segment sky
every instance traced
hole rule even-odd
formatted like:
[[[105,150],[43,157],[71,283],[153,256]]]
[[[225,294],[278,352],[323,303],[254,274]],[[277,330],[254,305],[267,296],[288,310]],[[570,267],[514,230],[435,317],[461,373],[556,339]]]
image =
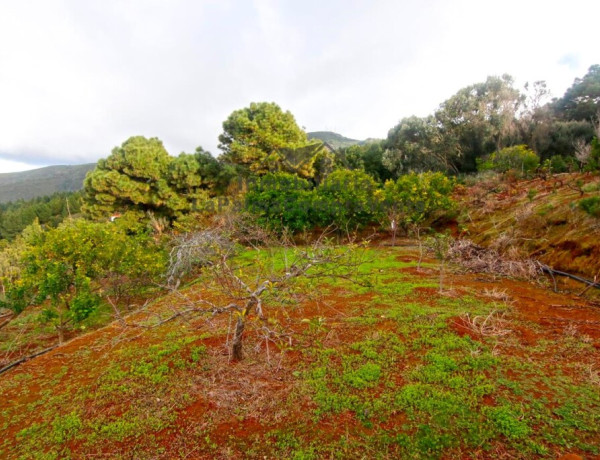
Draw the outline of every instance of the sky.
[[[223,121],[234,111],[260,101],[275,102],[292,113],[305,131],[333,131],[355,139],[381,138],[405,116],[426,116],[461,88],[485,80],[488,75],[512,74],[518,87],[529,81],[546,80],[553,96],[560,97],[577,77],[583,77],[591,65],[600,63],[597,28],[600,6],[598,0],[545,1],[523,0],[486,1],[482,0],[121,0],[0,0],[0,174],[48,165],[88,163],[110,155],[112,149],[134,135],[160,138],[171,155],[194,151],[198,145],[216,155]]]

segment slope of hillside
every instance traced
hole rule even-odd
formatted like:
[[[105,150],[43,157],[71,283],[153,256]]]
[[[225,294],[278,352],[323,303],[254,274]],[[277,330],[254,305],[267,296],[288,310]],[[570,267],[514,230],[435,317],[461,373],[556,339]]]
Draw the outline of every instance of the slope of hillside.
[[[519,181],[502,179],[495,175],[461,190],[459,198],[463,205],[462,222],[468,238],[479,244],[490,247],[510,256],[523,256],[537,259],[558,270],[581,275],[591,279],[600,274],[600,217],[588,214],[579,206],[582,200],[600,196],[600,177],[586,174],[560,174],[543,179],[539,178]]]
[[[323,131],[321,132],[313,132],[307,133],[308,139],[318,139],[329,144],[329,145],[335,149],[347,147],[358,144],[361,145],[365,143],[365,141],[358,140],[347,138],[337,133],[328,131]]]
[[[438,292],[438,266],[430,259],[418,270],[416,249],[372,248],[370,260],[363,268],[371,283],[369,288],[343,283],[312,285],[312,298],[290,298],[286,303],[265,309],[269,324],[285,327],[280,339],[263,333],[262,321],[249,321],[246,332],[246,356],[242,362],[229,362],[227,343],[232,339],[228,314],[170,322],[154,328],[127,327],[118,322],[78,338],[7,373],[0,378],[0,458],[134,458],[138,459],[337,458],[444,458],[513,459],[556,458],[568,452],[590,458],[600,455],[600,374],[600,310],[577,298],[553,293],[531,284],[478,275],[447,274],[445,292]],[[146,314],[138,313],[126,318],[129,323],[148,327],[171,315],[183,300],[174,293],[152,304]],[[197,282],[185,291],[191,298],[206,296],[204,285]]]
[[[76,191],[82,189],[85,176],[88,171],[93,170],[96,165],[94,162],[89,164],[51,166],[28,171],[12,173],[0,173],[0,203],[24,199],[29,199],[41,196],[51,195],[56,192],[69,191]]]

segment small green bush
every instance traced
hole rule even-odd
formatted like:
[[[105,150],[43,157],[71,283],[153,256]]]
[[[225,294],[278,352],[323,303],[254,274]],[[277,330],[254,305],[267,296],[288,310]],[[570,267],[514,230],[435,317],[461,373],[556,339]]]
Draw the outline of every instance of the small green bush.
[[[258,179],[251,185],[246,195],[245,206],[246,210],[257,217],[261,224],[273,230],[280,231],[286,228],[293,232],[305,230],[313,226],[312,207],[314,194],[308,181],[292,174],[284,173],[270,173]]]
[[[578,202],[579,208],[591,216],[598,218],[600,218],[600,197],[594,196],[595,197],[584,198]]]
[[[536,170],[540,164],[540,160],[537,154],[531,150],[525,145],[519,145],[508,147],[494,153],[483,159],[478,159],[478,171],[493,170],[499,172],[505,173],[509,171],[514,171],[521,174],[526,175]]]
[[[384,187],[384,204],[389,215],[398,220],[398,224],[405,226],[409,224],[419,224],[440,212],[448,211],[454,208],[454,203],[450,196],[454,188],[454,181],[439,172],[418,173],[411,173],[400,177],[395,181],[387,181]]]
[[[591,143],[591,147],[590,156],[584,170],[591,172],[600,171],[600,141],[598,138],[594,138]]]
[[[328,176],[324,183],[316,189],[316,199],[314,205],[316,216],[316,223],[323,226],[333,224],[342,229],[351,229],[364,226],[378,221],[381,214],[381,194],[378,189],[378,185],[374,179],[363,171],[357,170],[337,170]]]
[[[550,159],[551,171],[554,173],[563,173],[568,171],[568,167],[567,163],[564,158],[560,155],[553,155]]]

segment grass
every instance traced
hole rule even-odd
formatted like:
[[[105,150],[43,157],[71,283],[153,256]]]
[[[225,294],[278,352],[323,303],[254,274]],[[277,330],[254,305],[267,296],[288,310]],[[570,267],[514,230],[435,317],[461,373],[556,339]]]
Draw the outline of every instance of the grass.
[[[525,320],[514,307],[480,294],[482,290],[472,278],[462,282],[448,274],[456,289],[449,293],[437,293],[436,266],[428,260],[419,273],[410,250],[400,248],[368,249],[368,262],[361,267],[362,286],[335,279],[319,285],[312,281],[299,287],[317,289],[323,295],[316,313],[299,303],[295,293],[278,307],[272,305],[267,313],[287,327],[293,342],[271,343],[268,356],[259,321],[248,323],[246,361],[233,365],[224,352],[229,318],[225,316],[191,322],[173,322],[142,334],[138,331],[102,330],[81,339],[81,345],[66,348],[59,357],[48,356],[24,365],[0,380],[0,428],[6,434],[0,441],[0,458],[80,458],[87,455],[102,458],[283,458],[306,459],[331,458],[495,458],[501,454],[518,458],[556,458],[560,453],[575,452],[585,456],[600,455],[600,389],[586,370],[597,358],[597,351],[586,335],[566,332],[558,338],[546,326]],[[513,331],[506,335],[483,334],[458,328],[461,318],[494,314],[503,314],[503,328]],[[522,327],[536,332],[538,341],[525,344],[514,331]],[[165,298],[154,307],[168,311],[175,298]]]
[[[598,210],[600,181],[597,176],[585,175],[574,175],[560,179],[552,178],[546,181],[539,179],[511,184],[503,183],[486,195],[484,200],[478,201],[478,194],[473,192],[484,185],[476,186],[463,199],[463,206],[471,211],[464,213],[460,224],[468,229],[467,237],[484,246],[498,246],[502,249],[524,257],[534,256],[553,268],[571,273],[578,273],[590,279],[594,277],[600,269],[600,246],[597,236],[600,211]],[[574,188],[569,187],[575,182],[581,182],[583,196]],[[533,189],[538,191],[534,194],[528,193]],[[502,241],[508,242],[503,249]]]

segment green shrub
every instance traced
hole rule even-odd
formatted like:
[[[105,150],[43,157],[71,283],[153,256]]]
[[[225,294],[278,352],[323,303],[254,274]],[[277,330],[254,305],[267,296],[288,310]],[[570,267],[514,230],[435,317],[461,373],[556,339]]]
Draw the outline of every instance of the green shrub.
[[[400,177],[395,181],[387,181],[384,187],[384,203],[388,216],[396,220],[398,224],[405,226],[411,224],[420,224],[441,211],[448,211],[454,208],[454,203],[450,195],[454,188],[454,181],[439,172],[418,173],[411,173]]]
[[[600,197],[594,196],[595,197],[584,198],[578,202],[579,208],[591,216],[598,218],[600,218]]]
[[[293,232],[305,230],[313,225],[311,209],[314,195],[309,182],[296,175],[285,173],[271,173],[259,178],[251,184],[245,200],[245,207],[247,211],[258,217],[259,223],[271,229],[280,231],[286,228]]]
[[[594,138],[591,143],[591,149],[589,158],[585,167],[585,171],[600,171],[600,142],[598,138]]]
[[[514,171],[526,175],[534,171],[540,164],[540,160],[537,154],[531,150],[525,145],[519,145],[508,147],[496,152],[495,152],[483,159],[478,159],[478,171],[492,170],[504,173],[510,171]]]
[[[558,155],[554,155],[548,160],[550,161],[551,171],[553,173],[563,173],[568,171],[568,169],[567,164],[562,156]]]
[[[100,306],[100,292],[110,294],[117,290],[130,289],[139,284],[149,284],[164,272],[167,255],[148,235],[128,235],[126,231],[111,223],[95,223],[81,219],[65,222],[54,229],[39,233],[30,239],[21,259],[22,276],[14,282],[15,290],[9,291],[19,295],[14,300],[14,307],[25,308],[20,300],[26,299],[28,303],[44,304],[41,320],[53,323],[61,335],[69,327],[77,324],[89,317]]]
[[[325,226],[333,224],[342,229],[351,229],[364,226],[378,221],[381,215],[382,207],[382,197],[375,180],[363,171],[357,170],[337,170],[328,176],[325,182],[316,189],[316,199],[314,203],[315,219],[316,223]]]

